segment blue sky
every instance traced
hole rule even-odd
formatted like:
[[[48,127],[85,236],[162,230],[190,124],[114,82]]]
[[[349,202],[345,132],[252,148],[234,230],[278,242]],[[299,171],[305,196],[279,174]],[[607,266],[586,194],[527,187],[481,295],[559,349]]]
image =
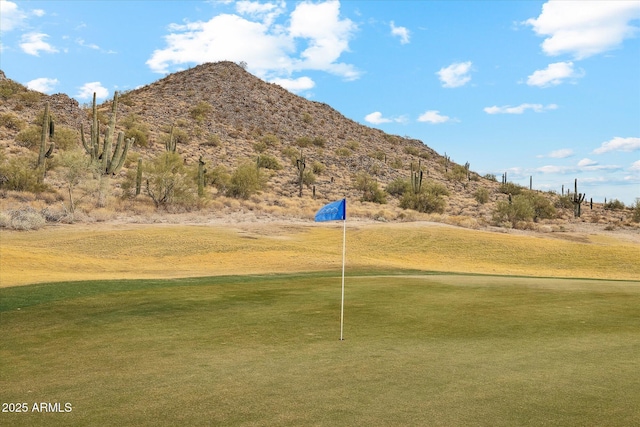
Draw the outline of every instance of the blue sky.
[[[0,68],[11,78],[43,93],[66,93],[84,104],[95,90],[102,101],[118,90],[126,90],[152,83],[167,74],[203,63],[226,60],[246,62],[248,71],[265,80],[277,83],[307,99],[327,103],[352,120],[395,134],[416,138],[459,163],[471,162],[471,169],[500,176],[506,171],[511,181],[528,185],[530,175],[536,189],[561,191],[578,178],[579,190],[596,201],[616,198],[630,205],[640,194],[640,1],[304,1],[16,1],[0,0]]]

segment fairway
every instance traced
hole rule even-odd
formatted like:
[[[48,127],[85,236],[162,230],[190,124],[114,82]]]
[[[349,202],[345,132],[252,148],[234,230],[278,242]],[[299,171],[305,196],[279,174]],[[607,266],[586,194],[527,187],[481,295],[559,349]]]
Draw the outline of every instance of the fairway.
[[[346,276],[345,341],[339,341],[340,289],[339,271],[315,273],[160,280],[72,282],[0,288],[1,374],[0,401],[27,404],[28,413],[0,413],[0,424],[16,426],[95,425],[337,426],[370,425],[441,425],[445,426],[584,425],[630,426],[640,424],[640,359],[640,282],[530,278],[424,273],[393,271]],[[70,412],[33,412],[33,405],[41,402],[69,404]]]

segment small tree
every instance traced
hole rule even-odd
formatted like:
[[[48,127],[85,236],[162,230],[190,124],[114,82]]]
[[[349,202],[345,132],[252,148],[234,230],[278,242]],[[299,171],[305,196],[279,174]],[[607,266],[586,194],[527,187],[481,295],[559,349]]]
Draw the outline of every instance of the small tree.
[[[80,183],[83,178],[93,169],[91,165],[87,164],[85,156],[83,152],[78,149],[76,150],[62,152],[59,157],[59,164],[63,169],[62,177],[66,183],[69,197],[69,210],[73,220],[73,215],[75,212],[75,203],[73,195],[73,191],[76,185]]]
[[[356,189],[363,192],[362,201],[372,202],[382,204],[386,204],[386,199],[384,191],[380,189],[377,181],[370,175],[364,171],[360,171],[356,176],[355,180],[356,182]]]
[[[163,152],[145,166],[146,186],[146,194],[153,200],[154,204],[157,208],[164,207],[175,204],[188,205],[194,200],[194,196],[190,179],[182,158],[176,153],[172,152]]]
[[[253,162],[246,162],[239,166],[231,175],[229,185],[227,189],[227,195],[233,197],[247,199],[252,195],[261,190],[265,185],[264,180],[260,174],[259,170]]]

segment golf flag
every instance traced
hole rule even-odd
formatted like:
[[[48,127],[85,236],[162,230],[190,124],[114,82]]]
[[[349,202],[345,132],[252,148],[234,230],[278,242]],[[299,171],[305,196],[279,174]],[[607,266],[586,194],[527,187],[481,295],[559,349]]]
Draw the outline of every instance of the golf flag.
[[[339,220],[343,220],[343,243],[342,266],[342,293],[341,304],[340,327],[340,340],[343,341],[344,308],[345,272],[346,246],[346,198],[338,201],[330,203],[324,206],[316,213],[315,218],[316,222]]]
[[[324,206],[316,213],[315,217],[315,221],[318,222],[338,220],[346,220],[346,198],[338,201],[330,203]]]

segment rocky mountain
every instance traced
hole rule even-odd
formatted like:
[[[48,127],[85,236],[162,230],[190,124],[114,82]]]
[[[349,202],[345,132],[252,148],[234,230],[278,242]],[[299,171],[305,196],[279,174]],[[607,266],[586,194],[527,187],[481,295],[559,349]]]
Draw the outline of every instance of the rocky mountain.
[[[364,191],[356,185],[356,176],[365,176],[376,182],[382,190],[398,179],[407,179],[420,167],[425,185],[440,184],[448,192],[441,215],[462,218],[472,226],[489,222],[496,202],[507,198],[496,181],[479,176],[466,167],[454,163],[418,140],[388,134],[350,120],[327,104],[311,101],[291,93],[278,85],[263,81],[231,61],[205,64],[169,75],[149,85],[120,94],[117,112],[117,129],[129,132],[136,130],[138,138],[129,157],[150,160],[165,150],[165,143],[173,125],[177,149],[187,165],[196,165],[201,158],[209,171],[221,165],[231,170],[246,161],[255,162],[258,156],[274,157],[284,168],[271,173],[266,189],[251,199],[250,209],[263,210],[287,214],[292,213],[307,217],[324,202],[347,197],[359,215],[391,220],[406,216],[406,211],[399,207],[399,196],[387,195],[385,204],[362,201]],[[90,107],[81,105],[64,94],[46,95],[28,90],[0,74],[0,145],[9,156],[26,155],[31,148],[22,146],[15,139],[27,123],[33,123],[48,102],[58,128],[66,128],[76,136],[73,145],[80,145],[79,129],[82,122],[87,135],[90,124]],[[305,187],[300,198],[295,156],[304,155],[308,169],[315,165],[315,181]],[[108,123],[112,101],[108,100],[98,106],[101,123]],[[128,162],[120,173],[123,177],[135,164]],[[210,190],[212,199],[222,199],[223,195]],[[478,191],[486,193],[486,200],[478,202]],[[232,203],[218,203],[217,206],[238,206]]]

